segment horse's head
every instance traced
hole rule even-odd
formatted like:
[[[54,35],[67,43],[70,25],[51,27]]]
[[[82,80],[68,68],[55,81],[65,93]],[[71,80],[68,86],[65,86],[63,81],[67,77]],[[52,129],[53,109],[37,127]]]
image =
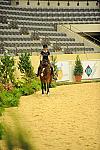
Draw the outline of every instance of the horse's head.
[[[49,78],[46,76],[50,76],[51,72],[50,63],[47,61],[43,61],[41,65],[41,69],[40,76],[44,77],[45,78]]]

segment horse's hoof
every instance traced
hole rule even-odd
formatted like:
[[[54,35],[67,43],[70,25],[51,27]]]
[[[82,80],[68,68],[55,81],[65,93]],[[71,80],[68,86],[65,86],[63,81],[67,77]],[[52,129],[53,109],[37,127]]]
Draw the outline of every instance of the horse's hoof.
[[[44,96],[44,94],[41,95]]]
[[[50,94],[48,91],[47,95],[49,96]]]

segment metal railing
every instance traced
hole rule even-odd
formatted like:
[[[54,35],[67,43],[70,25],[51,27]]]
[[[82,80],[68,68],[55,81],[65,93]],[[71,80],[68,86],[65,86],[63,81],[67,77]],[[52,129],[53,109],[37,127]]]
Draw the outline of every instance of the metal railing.
[[[74,36],[77,41],[77,37],[78,39],[78,40],[84,43],[84,48],[86,46],[94,48],[94,50],[98,50],[96,51],[100,52],[100,47],[95,43],[94,42],[87,39],[83,36],[81,36],[76,32],[72,30],[72,25],[73,27],[72,23],[71,26],[69,23],[70,28],[69,28],[63,24],[62,23],[62,27],[66,29],[65,30],[69,31],[71,36],[73,37]],[[100,42],[100,41],[91,36],[91,38],[92,38]],[[81,32],[78,28],[77,30]],[[83,33],[86,35],[89,35],[85,33]],[[67,33],[68,35],[68,32]],[[72,34],[71,35],[71,33],[72,33]]]

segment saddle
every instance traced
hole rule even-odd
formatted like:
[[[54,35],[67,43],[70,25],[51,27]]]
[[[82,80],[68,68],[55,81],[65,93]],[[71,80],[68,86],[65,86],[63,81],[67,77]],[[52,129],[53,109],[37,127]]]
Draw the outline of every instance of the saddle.
[[[41,67],[45,67],[49,66],[50,68],[50,64],[49,60],[45,60],[45,59],[41,61],[40,60],[40,65]]]

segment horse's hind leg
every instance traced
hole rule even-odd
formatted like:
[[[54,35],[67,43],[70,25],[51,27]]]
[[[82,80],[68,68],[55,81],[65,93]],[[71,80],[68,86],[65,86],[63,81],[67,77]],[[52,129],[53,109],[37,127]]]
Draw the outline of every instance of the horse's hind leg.
[[[41,84],[42,94],[44,94],[44,87],[42,82]]]

